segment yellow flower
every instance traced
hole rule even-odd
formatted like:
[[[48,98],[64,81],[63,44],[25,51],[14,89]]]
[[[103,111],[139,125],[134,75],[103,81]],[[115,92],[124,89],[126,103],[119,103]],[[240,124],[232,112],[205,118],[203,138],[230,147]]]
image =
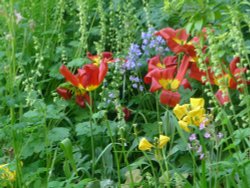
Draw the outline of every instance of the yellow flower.
[[[162,149],[170,140],[170,138],[169,137],[164,135],[160,135],[159,138],[158,142],[158,146],[156,146],[160,149]]]
[[[191,108],[194,109],[198,107],[199,108],[204,108],[204,106],[205,102],[203,98],[190,98],[190,100]]]
[[[195,109],[190,111],[187,116],[191,119],[191,123],[194,125],[199,126],[201,123],[205,118],[205,109],[203,108],[197,108]]]
[[[186,104],[182,105],[177,104],[174,108],[173,111],[175,115],[176,115],[179,120],[180,120],[186,115],[188,111],[188,106],[190,105]]]
[[[16,174],[14,170],[13,172],[8,168],[7,164],[2,164],[4,165],[0,165],[0,183],[1,181],[6,182],[9,182],[7,181],[11,182],[15,181]],[[5,182],[4,184],[5,187]]]
[[[192,131],[188,128],[188,125],[192,124],[198,126],[205,120],[205,111],[204,106],[205,102],[203,98],[190,98],[190,105],[188,104],[181,105],[177,104],[173,110],[174,114],[175,114],[179,121],[178,122],[181,128],[187,132],[188,132]]]
[[[145,138],[142,138],[139,143],[139,147],[138,145],[139,150],[143,151],[150,150],[152,150],[150,149],[154,146]]]
[[[178,121],[179,124],[182,129],[187,132],[191,132],[189,128],[188,127],[188,123],[184,121],[180,120],[182,121]]]

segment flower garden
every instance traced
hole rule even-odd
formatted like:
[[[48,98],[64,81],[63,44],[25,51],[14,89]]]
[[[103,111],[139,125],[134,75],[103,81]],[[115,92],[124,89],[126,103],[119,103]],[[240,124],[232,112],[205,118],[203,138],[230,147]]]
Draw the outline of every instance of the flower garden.
[[[23,1],[3,0],[0,4],[0,70],[0,188],[35,188],[39,187],[58,188],[117,188],[138,188],[181,187],[214,188],[250,187],[250,20],[250,3],[246,0],[199,0],[195,1],[185,0],[59,0],[27,0]]]

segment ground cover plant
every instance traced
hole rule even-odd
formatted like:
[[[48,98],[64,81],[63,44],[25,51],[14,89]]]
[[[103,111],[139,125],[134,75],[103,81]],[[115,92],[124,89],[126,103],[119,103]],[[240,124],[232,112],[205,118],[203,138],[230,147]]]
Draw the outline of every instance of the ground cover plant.
[[[41,187],[57,188],[62,187],[71,188],[150,187],[250,187],[250,139],[250,23],[250,3],[246,0],[199,0],[195,1],[185,0],[113,0],[109,1],[103,0],[26,0],[22,1],[4,0],[0,3],[0,133],[0,187],[32,188]]]

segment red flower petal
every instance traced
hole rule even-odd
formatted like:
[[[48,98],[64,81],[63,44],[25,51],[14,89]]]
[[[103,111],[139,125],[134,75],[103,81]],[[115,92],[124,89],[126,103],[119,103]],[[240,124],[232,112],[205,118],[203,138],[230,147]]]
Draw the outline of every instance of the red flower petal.
[[[240,58],[239,57],[235,57],[230,63],[230,69],[231,73],[235,73],[234,72],[237,68],[236,64],[240,62]]]
[[[228,93],[224,93],[223,95],[223,91],[219,90],[218,90],[215,95],[218,101],[221,105],[225,105],[223,104],[230,101],[229,98]]]
[[[69,100],[72,96],[71,92],[68,90],[64,88],[57,88],[56,90],[58,94],[66,100]]]
[[[176,79],[180,81],[181,83],[185,75],[190,64],[190,57],[186,55],[185,55],[182,60],[181,63],[180,67],[178,69],[177,76],[176,74]]]
[[[124,114],[124,118],[127,122],[128,121],[131,115],[131,111],[127,108],[125,106],[122,110]]]
[[[186,78],[184,78],[181,83],[181,85],[185,88],[183,89],[187,89],[187,88],[191,90],[192,90],[192,88],[190,84]]]
[[[77,87],[79,86],[79,82],[76,76],[71,73],[68,68],[64,65],[63,64],[60,68],[60,73],[64,76],[67,81],[68,81],[73,85]]]
[[[174,106],[180,102],[181,95],[180,97],[180,94],[178,92],[174,92],[166,90],[163,90],[160,96],[160,102],[165,105],[167,105],[171,107],[176,107]]]
[[[98,79],[99,85],[102,83],[108,71],[108,67],[107,60],[104,59],[100,65],[99,70],[99,74]]]

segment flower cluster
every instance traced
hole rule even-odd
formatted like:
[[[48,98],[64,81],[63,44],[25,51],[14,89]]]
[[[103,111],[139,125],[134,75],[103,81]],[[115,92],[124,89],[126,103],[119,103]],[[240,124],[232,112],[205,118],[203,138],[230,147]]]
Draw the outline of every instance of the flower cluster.
[[[205,155],[203,149],[203,148],[198,139],[197,138],[196,134],[191,134],[189,137],[188,149],[192,150],[193,151],[198,155],[200,160],[202,160],[203,159]]]
[[[127,58],[126,59],[126,63],[123,64],[123,68],[126,70],[132,70],[136,68],[136,67],[140,67],[142,65],[139,61],[139,59],[142,54],[141,50],[138,44],[131,44],[130,48],[129,49],[129,54]]]
[[[187,132],[191,132],[190,128],[187,126],[192,125],[194,125],[198,127],[201,125],[204,126],[208,122],[208,118],[206,116],[204,106],[204,99],[202,98],[190,98],[190,104],[186,104],[182,105],[177,104],[174,108],[173,111],[175,115],[178,119],[179,120],[178,122],[181,128]]]
[[[212,67],[208,67],[208,75],[210,84],[215,85],[217,85],[219,89],[217,91],[215,95],[219,103],[222,105],[229,101],[229,97],[228,88],[233,89],[237,89],[242,92],[242,88],[238,87],[243,83],[250,84],[250,82],[246,82],[243,78],[243,74],[247,71],[246,68],[237,68],[237,63],[241,62],[239,57],[235,57],[230,63],[229,65],[229,69],[222,71],[222,73],[218,75],[215,75],[212,70]],[[190,77],[191,78],[195,79],[203,83],[202,77],[206,77],[206,72],[199,69],[196,64],[192,64],[191,68]],[[222,62],[223,66],[227,67],[226,63]]]
[[[130,75],[129,80],[130,80],[132,84],[132,88],[136,89],[140,89],[138,90],[142,91],[144,90],[144,88],[142,84],[142,80],[137,76]]]
[[[151,93],[161,89],[160,102],[163,104],[173,107],[180,102],[181,97],[178,90],[181,85],[185,88],[192,88],[188,82],[186,78],[185,80],[185,75],[191,63],[196,61],[197,57],[194,45],[199,41],[199,37],[194,37],[192,40],[188,41],[189,36],[184,29],[175,30],[171,28],[165,28],[155,33],[156,36],[161,36],[166,41],[169,48],[175,55],[173,56],[167,56],[162,59],[160,55],[156,55],[148,61],[148,73],[144,78],[145,84],[151,84],[150,89]]]
[[[145,137],[140,140],[138,148],[139,148],[139,150],[143,151],[150,150],[154,147],[160,149],[162,149],[170,140],[170,138],[169,137],[164,135],[160,135],[157,142],[155,144],[151,144]]]
[[[238,68],[237,65],[240,61],[239,57],[234,58],[230,64],[229,69],[227,69],[228,66],[222,61],[222,67],[226,67],[226,71],[224,69],[220,75],[216,75],[213,71],[211,66],[209,66],[209,58],[206,57],[207,71],[202,71],[197,64],[198,58],[196,46],[199,44],[200,45],[201,38],[205,40],[207,39],[206,29],[203,29],[200,37],[195,36],[190,40],[188,35],[184,29],[179,29],[175,30],[171,28],[165,28],[155,33],[156,36],[161,36],[166,42],[169,48],[174,54],[174,56],[169,56],[162,58],[159,54],[148,60],[148,72],[144,79],[146,84],[151,84],[150,91],[153,92],[157,90],[162,90],[160,97],[161,103],[169,106],[173,107],[180,102],[181,97],[178,91],[179,87],[182,85],[186,88],[192,88],[185,77],[186,73],[189,72],[189,78],[195,79],[203,83],[203,77],[213,85],[217,85],[219,89],[215,95],[220,104],[224,104],[225,102],[229,102],[228,88],[233,89],[239,89],[239,91],[242,91],[242,87],[239,87],[244,83],[250,84],[250,82],[245,81],[243,78],[243,74],[247,71],[246,68]],[[205,54],[206,52],[207,46],[203,45],[202,48],[202,53]]]
[[[81,68],[77,70],[77,74],[72,74],[68,68],[64,65],[63,64],[60,68],[60,72],[65,78],[68,82],[68,83],[63,84],[57,88],[57,92],[66,100],[70,99],[74,93],[76,97],[76,102],[79,106],[84,107],[85,107],[85,103],[91,104],[91,100],[88,94],[88,92],[90,92],[96,89],[100,86],[104,79],[108,70],[108,63],[114,61],[112,54],[112,53],[108,52],[104,52],[100,55],[93,55],[89,53],[87,54],[88,58],[93,62],[89,64],[86,64]]]
[[[3,164],[1,165],[0,166],[0,179],[1,185],[5,187],[6,185],[7,187],[8,182],[14,182],[16,178],[16,173],[15,171],[11,171],[8,166],[8,164]]]

